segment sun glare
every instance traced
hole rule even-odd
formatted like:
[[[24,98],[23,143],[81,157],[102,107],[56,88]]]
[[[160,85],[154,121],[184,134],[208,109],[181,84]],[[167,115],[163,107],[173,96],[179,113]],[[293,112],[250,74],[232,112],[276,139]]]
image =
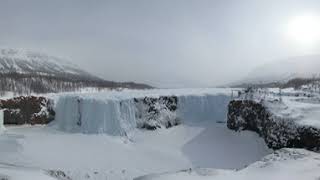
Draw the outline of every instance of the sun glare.
[[[311,44],[318,43],[320,40],[320,16],[312,15],[305,15],[301,16],[298,16],[292,19],[288,24],[287,28],[287,33],[289,37],[290,38],[302,44],[306,44],[310,45]]]

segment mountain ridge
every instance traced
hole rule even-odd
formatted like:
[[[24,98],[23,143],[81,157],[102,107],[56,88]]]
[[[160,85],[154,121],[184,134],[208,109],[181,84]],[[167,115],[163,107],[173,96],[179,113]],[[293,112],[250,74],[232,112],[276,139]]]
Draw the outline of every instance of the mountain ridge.
[[[286,59],[275,61],[259,66],[254,69],[243,79],[237,82],[232,83],[231,86],[236,87],[236,86],[251,85],[267,85],[284,84],[294,79],[311,79],[313,78],[318,79],[320,75],[320,54],[314,54],[312,55],[298,56],[286,58]]]
[[[153,88],[150,86],[145,84],[141,84],[133,82],[118,82],[105,80],[83,70],[78,66],[62,59],[42,53],[30,51],[14,49],[0,49],[0,94],[2,92],[9,91],[18,92],[18,94],[31,93],[31,92],[38,93],[58,92],[79,90],[79,89],[87,87],[102,88],[123,88],[140,89]]]

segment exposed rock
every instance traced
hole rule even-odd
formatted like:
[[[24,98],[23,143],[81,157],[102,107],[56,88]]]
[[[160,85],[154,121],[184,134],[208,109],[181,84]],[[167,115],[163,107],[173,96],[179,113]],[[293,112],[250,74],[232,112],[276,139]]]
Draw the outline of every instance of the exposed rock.
[[[50,100],[44,97],[28,96],[19,96],[21,97],[16,97],[11,99],[5,100],[0,100],[0,109],[4,109],[4,124],[14,124],[18,125],[25,124],[46,124],[50,122],[54,119],[55,112],[53,110],[53,104],[52,100]]]
[[[136,103],[137,107],[137,111],[136,115],[138,120],[137,127],[150,130],[154,130],[162,127],[169,128],[176,125],[180,124],[180,120],[178,119],[176,114],[178,99],[176,96],[162,96],[158,98],[149,97],[141,98],[142,99],[135,98],[134,101]]]
[[[228,119],[227,124],[228,128],[234,130],[238,131],[243,130],[249,130],[253,131],[257,133],[262,137],[263,137],[268,146],[269,147],[275,149],[286,148],[305,148],[311,150],[320,150],[320,130],[314,127],[299,125],[293,120],[289,118],[282,118],[277,116],[273,114],[261,103],[249,100],[234,100],[229,103],[228,108]]]
[[[72,180],[72,178],[67,175],[64,171],[58,170],[48,170],[47,173],[49,175],[52,177],[53,177],[59,180]]]

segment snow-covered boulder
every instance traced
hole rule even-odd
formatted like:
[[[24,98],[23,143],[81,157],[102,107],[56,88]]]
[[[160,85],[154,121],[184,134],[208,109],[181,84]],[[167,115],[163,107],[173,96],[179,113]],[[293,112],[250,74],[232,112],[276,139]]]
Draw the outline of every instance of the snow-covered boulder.
[[[278,116],[269,110],[262,102],[258,102],[250,100],[234,100],[229,103],[228,108],[228,119],[227,124],[228,128],[234,130],[238,131],[243,130],[249,130],[254,131],[264,138],[265,141],[269,147],[274,149],[278,149],[286,147],[295,148],[305,148],[311,150],[320,150],[320,130],[316,127],[298,124],[295,120],[290,117],[282,117]]]
[[[179,118],[178,118],[176,113],[178,101],[178,98],[175,96],[162,96],[158,98],[151,97],[139,98],[134,98],[134,101],[137,108],[136,114],[137,118],[137,127],[152,130],[163,127],[167,128],[180,124]]]
[[[44,97],[28,96],[19,96],[21,97],[16,97],[11,99],[1,100],[0,101],[0,109],[2,109],[4,113],[4,124],[19,124],[17,125],[24,124],[46,124],[53,120],[54,118],[53,103],[51,100]]]

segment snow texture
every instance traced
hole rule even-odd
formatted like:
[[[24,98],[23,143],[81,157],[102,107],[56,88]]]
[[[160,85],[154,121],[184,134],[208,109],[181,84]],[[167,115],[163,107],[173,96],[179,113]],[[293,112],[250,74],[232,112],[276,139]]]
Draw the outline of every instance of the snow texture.
[[[188,169],[180,171],[170,173],[154,174],[143,176],[133,179],[136,180],[170,180],[207,180],[211,179],[220,180],[254,180],[258,179],[263,180],[268,180],[272,179],[277,180],[284,180],[288,179],[293,180],[302,180],[300,179],[313,180],[320,178],[319,170],[320,156],[318,153],[313,153],[306,150],[300,149],[282,149],[277,151],[272,154],[267,156],[243,169],[237,170],[206,169]]]
[[[0,179],[3,180],[57,180],[57,178],[55,178],[49,175],[45,171],[40,169],[36,169],[24,167],[19,167],[7,165],[2,165],[1,163],[0,168]],[[61,179],[59,180],[63,180],[65,179]]]
[[[230,169],[241,168],[258,160],[270,152],[261,138],[254,133],[250,132],[244,132],[238,133],[227,129],[225,124],[217,123],[212,121],[204,123],[200,121],[195,125],[181,125],[166,129],[160,129],[156,131],[145,131],[137,130],[130,133],[128,137],[114,136],[103,134],[64,133],[45,126],[27,126],[7,127],[7,130],[0,137],[0,164],[12,164],[16,166],[56,171],[59,170],[63,172],[74,180],[98,180],[105,179],[114,180],[129,179],[151,173],[164,172],[197,167],[220,168],[226,168]],[[0,168],[0,175],[3,171]]]
[[[70,74],[76,75],[87,76],[88,74],[80,69],[79,67],[65,60],[52,56],[46,55],[46,54],[29,51],[20,49],[0,49],[0,72],[3,73],[15,72],[22,73],[33,73],[37,72],[38,74],[47,75]]]

